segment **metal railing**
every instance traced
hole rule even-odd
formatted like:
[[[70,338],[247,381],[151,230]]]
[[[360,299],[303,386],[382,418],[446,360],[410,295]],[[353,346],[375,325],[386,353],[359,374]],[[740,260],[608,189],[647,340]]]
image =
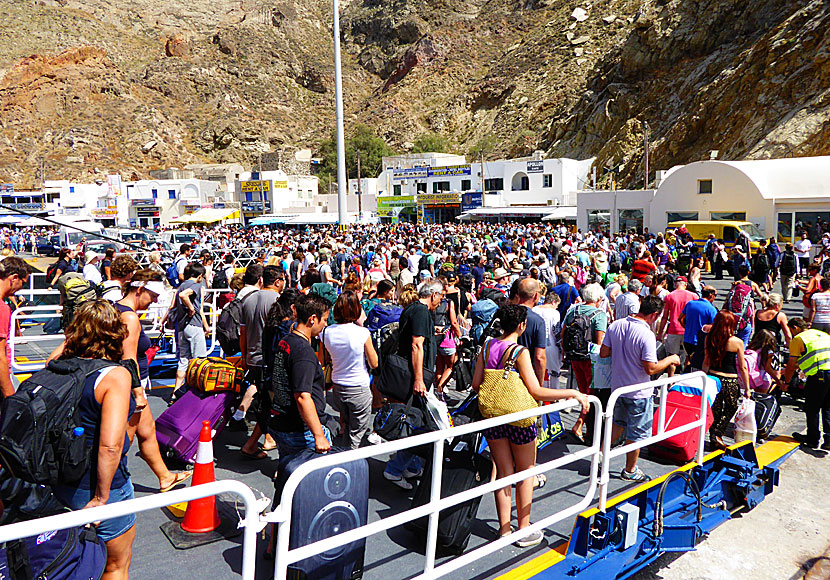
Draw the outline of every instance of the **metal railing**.
[[[82,526],[92,523],[165,507],[172,504],[194,500],[217,495],[221,493],[231,493],[240,497],[245,509],[245,514],[238,526],[243,528],[242,557],[242,580],[255,580],[256,535],[266,526],[257,508],[258,501],[253,492],[246,484],[233,480],[221,480],[213,482],[164,493],[160,493],[88,509],[84,509],[33,520],[0,526],[0,543],[22,538],[26,538],[57,530]]]
[[[597,473],[601,445],[596,437],[592,446],[468,490],[441,498],[441,484],[445,441],[457,436],[470,434],[525,418],[536,417],[580,405],[575,399],[448,429],[423,434],[401,440],[320,457],[301,465],[288,479],[282,493],[280,505],[264,518],[279,525],[275,557],[275,580],[286,580],[289,565],[314,555],[326,552],[425,516],[429,517],[424,573],[418,577],[426,579],[439,577],[468,565],[535,531],[540,530],[586,509],[592,503],[597,487]],[[371,458],[428,444],[433,444],[431,491],[429,503],[297,548],[289,549],[289,529],[294,495],[301,481],[312,472],[352,461]],[[544,472],[550,471],[571,463],[591,458],[590,487],[578,503],[546,517],[527,527],[495,540],[437,566],[435,562],[439,516],[440,511],[476,498]],[[601,425],[602,413],[600,401],[591,395],[589,402],[595,409],[593,430],[598,433]]]
[[[617,388],[612,391],[604,416],[603,456],[600,488],[599,509],[604,512],[607,504],[607,491],[610,478],[609,472],[610,460],[630,452],[694,429],[699,429],[699,437],[696,455],[697,464],[703,463],[708,401],[707,397],[706,374],[700,371],[694,373],[662,378],[654,381]],[[649,438],[611,449],[614,409],[619,398],[623,395],[660,387],[660,401],[658,411],[658,423],[657,432]],[[700,417],[695,421],[666,431],[666,410],[668,386],[682,380],[687,383],[700,379],[701,385],[701,400]]]

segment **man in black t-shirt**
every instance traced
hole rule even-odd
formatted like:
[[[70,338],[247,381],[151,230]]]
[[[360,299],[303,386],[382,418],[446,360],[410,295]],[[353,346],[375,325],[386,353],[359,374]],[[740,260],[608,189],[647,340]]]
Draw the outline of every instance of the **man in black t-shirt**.
[[[325,381],[323,370],[311,344],[312,339],[318,337],[325,327],[328,317],[329,303],[314,293],[299,297],[295,305],[297,324],[294,330],[281,341],[275,356],[272,385],[274,401],[272,407],[269,430],[277,441],[281,458],[306,448],[326,453],[331,447],[331,435],[325,424],[326,420]]]
[[[436,279],[423,284],[419,290],[419,299],[405,308],[401,315],[399,322],[399,331],[398,354],[402,357],[408,359],[412,367],[414,380],[413,387],[414,392],[422,395],[430,385],[425,385],[423,377],[423,367],[434,371],[437,352],[435,337],[436,333],[432,312],[438,307],[444,295],[444,284]]]

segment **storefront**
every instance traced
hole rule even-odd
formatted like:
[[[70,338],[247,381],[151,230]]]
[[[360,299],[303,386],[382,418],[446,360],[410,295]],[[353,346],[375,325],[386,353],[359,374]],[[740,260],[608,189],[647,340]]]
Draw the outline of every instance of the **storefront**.
[[[421,223],[453,223],[461,213],[461,194],[457,192],[446,192],[448,193],[421,194],[417,196],[417,208],[422,217]]]
[[[155,228],[161,224],[161,207],[157,205],[155,200],[132,200],[130,208],[130,224],[133,227],[146,228]]]
[[[382,196],[377,198],[377,207],[376,216],[384,223],[413,222],[416,218],[416,200],[415,196]]]

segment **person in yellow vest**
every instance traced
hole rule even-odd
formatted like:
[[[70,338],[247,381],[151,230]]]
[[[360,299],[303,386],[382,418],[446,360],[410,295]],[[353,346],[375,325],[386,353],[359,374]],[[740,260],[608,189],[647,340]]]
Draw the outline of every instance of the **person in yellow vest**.
[[[789,383],[797,369],[801,371],[807,376],[804,408],[806,416],[807,434],[793,433],[792,437],[805,447],[817,448],[820,442],[819,415],[821,414],[824,437],[823,450],[830,450],[830,334],[809,328],[810,324],[801,317],[789,319],[788,324],[793,336],[790,345],[790,356],[785,371],[785,385]]]

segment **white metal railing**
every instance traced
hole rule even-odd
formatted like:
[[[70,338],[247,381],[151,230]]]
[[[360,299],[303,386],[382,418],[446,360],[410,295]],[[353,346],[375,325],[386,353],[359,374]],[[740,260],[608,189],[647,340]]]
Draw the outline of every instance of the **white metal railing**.
[[[258,501],[253,492],[246,484],[233,480],[221,480],[168,492],[163,494],[159,493],[93,508],[74,511],[38,519],[0,526],[0,543],[31,537],[56,530],[77,527],[100,521],[165,507],[172,504],[213,496],[223,493],[231,493],[240,497],[245,509],[245,514],[238,526],[243,528],[242,557],[242,580],[255,580],[256,536],[266,525],[259,514],[268,506]]]
[[[694,373],[663,378],[653,381],[614,389],[608,401],[604,416],[603,457],[600,481],[600,488],[599,509],[604,512],[607,504],[607,490],[610,479],[609,468],[611,459],[694,429],[699,429],[699,437],[696,458],[698,464],[703,464],[705,438],[707,429],[707,410],[708,402],[706,388],[706,374],[700,371]],[[660,397],[657,432],[649,438],[611,449],[611,442],[613,423],[613,414],[618,399],[623,395],[636,392],[645,389],[651,389],[660,387]],[[701,404],[699,420],[665,431],[665,420],[668,386],[682,380],[687,383],[699,379],[701,384]]]
[[[429,579],[439,577],[466,566],[530,533],[544,528],[584,510],[592,503],[597,487],[597,471],[600,454],[600,440],[596,436],[592,446],[468,490],[442,498],[440,497],[443,461],[444,442],[457,436],[470,434],[525,418],[536,417],[580,405],[575,399],[448,429],[432,432],[374,446],[323,456],[300,466],[288,479],[282,493],[280,505],[264,519],[279,524],[275,558],[275,580],[286,580],[289,565],[314,555],[334,549],[425,516],[429,517],[424,573],[417,578]],[[314,471],[329,468],[346,462],[380,456],[428,444],[433,444],[431,495],[428,503],[307,545],[289,550],[289,536],[293,498],[301,480]],[[435,560],[439,515],[440,511],[481,496],[534,476],[589,457],[592,462],[589,489],[578,503],[548,516],[525,528],[493,541],[435,567]],[[602,409],[599,400],[591,395],[589,402],[595,409],[593,433],[600,433]]]

